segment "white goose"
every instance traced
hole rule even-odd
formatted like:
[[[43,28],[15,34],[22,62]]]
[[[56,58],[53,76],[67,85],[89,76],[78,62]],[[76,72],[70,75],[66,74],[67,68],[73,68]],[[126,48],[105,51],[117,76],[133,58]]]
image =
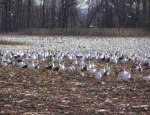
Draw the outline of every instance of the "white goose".
[[[90,68],[86,71],[90,74],[94,74],[96,72],[96,68]]]
[[[54,62],[52,61],[49,66],[45,67],[45,69],[50,70],[54,68],[55,66]]]
[[[72,60],[72,56],[69,54],[67,54],[67,58],[68,60]]]
[[[76,61],[77,59],[75,55],[73,55],[72,58],[73,61]]]
[[[35,68],[35,64],[34,61],[30,61],[32,62],[27,66],[30,68]]]
[[[142,80],[149,81],[150,81],[150,76],[146,76],[142,77]]]
[[[123,63],[125,63],[129,60],[125,57],[123,57],[123,59],[119,60]]]
[[[2,60],[1,62],[1,66],[5,66],[4,67],[8,65],[8,63],[6,63],[6,62]]]
[[[81,56],[79,60],[81,61],[85,61],[83,60],[85,59],[83,55],[82,58]]]
[[[105,69],[107,70],[105,71],[110,71],[111,69],[108,65],[108,63],[106,63]]]
[[[124,70],[119,73],[119,75],[123,80],[127,80],[127,79],[131,78],[131,76],[130,72],[125,70],[125,67]]]
[[[75,67],[74,66],[70,66],[65,69],[70,73],[72,73],[75,69]]]
[[[95,68],[95,65],[93,61],[91,64],[91,68]]]
[[[143,71],[141,64],[140,62],[136,67],[135,69],[138,71]]]
[[[105,74],[106,72],[106,68],[105,67],[102,69],[100,69],[101,74]]]
[[[4,67],[8,65],[8,64],[5,59],[6,58],[0,57],[1,63],[0,61],[1,66],[5,66]]]
[[[31,57],[31,60],[33,60],[37,59],[36,53],[35,55],[34,53]]]
[[[96,71],[95,65],[91,65],[90,62],[87,66],[87,73],[91,75],[95,73]],[[93,62],[93,64],[94,64],[94,63]]]
[[[131,78],[131,75],[128,71],[128,73],[123,75],[122,78],[122,79],[126,80]]]
[[[98,58],[99,59],[104,59],[104,53],[103,53],[99,55]]]
[[[79,61],[78,66],[79,64],[79,67],[84,65],[86,63],[83,61]]]
[[[5,56],[8,58],[12,59],[13,57],[11,53],[9,53]]]
[[[87,70],[91,69],[92,67],[89,59],[89,63],[87,65]]]
[[[58,58],[58,59],[59,64],[62,60],[63,62],[63,55],[60,55]]]
[[[136,58],[136,61],[140,63],[142,63],[146,61],[146,58],[141,56],[140,56]]]
[[[21,62],[17,62],[17,66],[22,68],[25,64],[22,60]]]
[[[35,69],[39,69],[40,68],[39,63],[39,61],[37,59],[36,62],[34,64]]]
[[[117,57],[110,57],[110,62],[112,62],[116,64],[117,64],[118,60],[117,61]]]
[[[40,58],[40,62],[44,62],[46,60],[45,57],[41,57],[43,58]]]
[[[82,65],[78,67],[77,70],[79,72],[83,69],[83,65]]]
[[[98,79],[102,78],[102,74],[101,71],[95,73],[95,78]]]
[[[73,63],[72,61],[72,65],[77,65],[78,63],[77,58]]]
[[[65,63],[63,63],[59,65],[60,67],[59,71],[60,70],[61,71],[65,70]]]

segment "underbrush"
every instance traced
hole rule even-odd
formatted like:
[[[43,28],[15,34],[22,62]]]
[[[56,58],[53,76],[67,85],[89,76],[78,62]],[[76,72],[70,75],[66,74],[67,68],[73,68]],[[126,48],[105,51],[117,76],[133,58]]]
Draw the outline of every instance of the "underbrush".
[[[43,35],[60,36],[96,36],[113,37],[150,37],[150,33],[149,31],[141,30],[143,29],[138,29],[126,28],[128,29],[123,28],[119,29],[115,28],[110,28],[112,29],[108,28],[99,29],[93,28],[87,29],[83,28],[79,28],[77,29],[36,29],[22,30],[17,32],[13,32],[5,33],[7,35]]]

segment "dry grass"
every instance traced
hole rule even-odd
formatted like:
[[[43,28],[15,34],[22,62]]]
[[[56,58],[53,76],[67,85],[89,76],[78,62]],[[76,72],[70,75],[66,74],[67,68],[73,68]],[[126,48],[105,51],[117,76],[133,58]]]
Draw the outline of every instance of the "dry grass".
[[[16,42],[4,40],[0,40],[0,45],[25,45],[25,44],[20,42]]]
[[[106,115],[111,114],[109,115],[119,114],[123,115],[127,114],[138,115],[138,114],[143,115],[150,114],[150,84],[140,80],[140,77],[144,75],[149,73],[150,69],[146,69],[142,72],[132,71],[132,79],[125,81],[117,80],[117,76],[116,74],[121,68],[123,65],[127,68],[131,68],[136,65],[132,62],[125,64],[120,63],[116,65],[116,64],[109,63],[112,70],[110,76],[106,76],[105,79],[98,80],[88,76],[84,77],[79,76],[76,72],[74,74],[70,74],[66,72],[59,74],[43,69],[47,64],[48,60],[40,65],[41,68],[37,70],[27,69],[22,69],[14,66],[10,66],[6,68],[4,67],[0,67],[0,110],[2,115],[7,113],[8,114],[18,114],[23,115],[27,114],[30,115],[34,113],[36,115],[36,113],[40,112],[44,115],[55,114],[68,115],[66,114],[77,115],[91,115],[95,114],[100,115],[98,114]],[[106,62],[94,60],[94,61],[98,68],[103,67]],[[145,68],[143,63],[142,67],[143,66]]]
[[[123,28],[119,30],[115,28],[109,29],[108,28],[102,29],[98,29],[94,28],[88,29],[81,28],[79,29],[66,29],[68,30],[64,29],[65,30],[59,29],[33,29],[21,31],[15,32],[5,33],[8,35],[44,35],[61,36],[98,36],[115,37],[150,37],[150,33],[149,31],[145,31],[141,29],[133,29],[129,28],[127,29],[123,29]]]

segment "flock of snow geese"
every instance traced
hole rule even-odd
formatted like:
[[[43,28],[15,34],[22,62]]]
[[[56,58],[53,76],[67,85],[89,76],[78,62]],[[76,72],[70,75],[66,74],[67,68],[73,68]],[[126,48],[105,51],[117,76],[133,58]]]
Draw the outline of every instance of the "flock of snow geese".
[[[78,72],[80,75],[85,76],[91,76],[97,78],[95,79],[100,79],[105,76],[109,75],[112,70],[108,63],[112,63],[117,64],[120,62],[123,63],[127,63],[128,61],[132,61],[138,64],[135,68],[135,70],[140,71],[142,71],[142,67],[141,65],[142,63],[146,63],[147,69],[149,69],[150,71],[150,55],[146,54],[142,55],[138,55],[134,54],[126,55],[121,52],[115,52],[114,54],[101,52],[97,52],[96,54],[88,53],[77,53],[61,52],[57,52],[46,50],[45,50],[38,52],[32,51],[34,52],[27,52],[11,50],[7,50],[5,51],[1,51],[0,54],[0,65],[5,68],[11,65],[13,66],[17,66],[19,68],[25,68],[38,69],[42,66],[39,66],[44,62],[48,61],[48,64],[43,68],[47,71],[63,73],[63,72],[72,74]],[[118,76],[124,80],[128,80],[132,77],[130,69],[124,67],[121,69],[123,70],[118,72]],[[95,65],[94,60],[100,60],[106,62],[104,66],[105,67],[100,68],[99,69],[97,65]],[[150,81],[150,75],[149,75],[141,77],[143,80]]]

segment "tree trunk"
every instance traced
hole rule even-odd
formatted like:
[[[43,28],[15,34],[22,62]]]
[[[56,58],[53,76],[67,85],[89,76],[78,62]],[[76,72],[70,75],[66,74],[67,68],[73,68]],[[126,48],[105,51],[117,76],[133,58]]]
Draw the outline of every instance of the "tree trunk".
[[[1,28],[3,32],[5,29],[5,24],[4,19],[5,21],[4,9],[4,2],[2,0],[2,28]]]
[[[46,0],[43,1],[42,12],[42,28],[46,27],[45,26],[45,6]]]
[[[5,32],[8,32],[8,0],[5,0],[4,5],[5,9],[4,16],[4,28]]]
[[[31,10],[31,0],[28,0],[28,6],[27,19],[27,28],[30,28],[30,22]]]
[[[8,16],[8,21],[9,23],[8,24],[8,28],[10,32],[11,30],[11,18],[12,14],[11,9],[11,0],[9,0],[9,4],[8,11],[9,11]]]
[[[139,13],[140,9],[139,11],[140,7],[140,0],[137,0],[136,13],[136,27],[139,27],[140,26],[139,21],[140,20],[139,17]]]

